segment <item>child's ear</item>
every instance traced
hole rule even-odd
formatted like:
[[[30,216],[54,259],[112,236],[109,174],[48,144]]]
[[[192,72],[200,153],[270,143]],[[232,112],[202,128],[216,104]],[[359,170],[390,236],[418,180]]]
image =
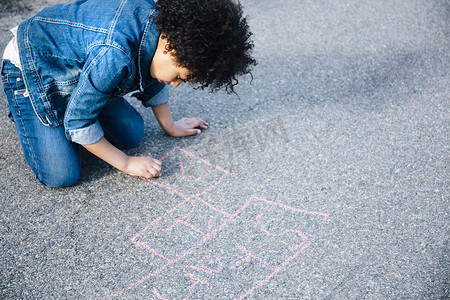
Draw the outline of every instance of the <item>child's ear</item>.
[[[163,53],[164,55],[168,54],[172,54],[173,56],[174,51],[167,42],[166,45],[164,47]]]
[[[165,55],[172,52],[173,50],[168,41],[167,35],[166,35],[163,33],[162,32],[159,38],[158,47],[160,44],[163,50],[162,53]]]
[[[175,52],[177,52],[167,44],[164,49],[163,54],[172,54],[170,55],[175,56]]]

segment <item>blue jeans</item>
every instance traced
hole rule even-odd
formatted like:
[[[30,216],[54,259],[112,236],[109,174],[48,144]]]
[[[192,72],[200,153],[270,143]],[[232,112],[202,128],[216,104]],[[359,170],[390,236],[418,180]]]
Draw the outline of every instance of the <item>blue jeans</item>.
[[[14,123],[22,148],[26,160],[37,179],[45,185],[51,187],[65,187],[73,185],[78,181],[81,173],[81,167],[79,145],[66,140],[64,126],[50,127],[43,125],[35,113],[29,98],[26,93],[21,71],[9,61],[4,60],[1,74],[3,87],[7,97],[8,102],[9,116]],[[110,98],[108,103],[102,110],[98,118],[107,140],[117,147],[123,149],[135,147],[142,139],[144,135],[144,122],[139,113],[122,97]]]

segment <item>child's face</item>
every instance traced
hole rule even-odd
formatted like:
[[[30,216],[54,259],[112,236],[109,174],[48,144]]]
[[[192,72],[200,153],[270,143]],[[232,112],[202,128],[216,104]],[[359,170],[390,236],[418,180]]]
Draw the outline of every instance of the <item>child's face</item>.
[[[160,82],[163,82],[169,85],[171,84],[176,87],[182,83],[186,81],[187,77],[190,73],[188,69],[182,67],[177,64],[174,56],[170,52],[166,52],[165,49],[166,40],[160,38],[158,45],[151,63],[150,72],[151,76],[156,79]]]

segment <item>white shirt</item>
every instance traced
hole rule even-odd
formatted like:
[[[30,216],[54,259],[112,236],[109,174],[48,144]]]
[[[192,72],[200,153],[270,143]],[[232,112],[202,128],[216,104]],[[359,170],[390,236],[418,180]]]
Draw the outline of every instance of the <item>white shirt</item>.
[[[14,35],[13,39],[9,42],[5,49],[3,56],[3,59],[11,61],[15,66],[22,70],[20,60],[19,52],[16,35],[17,36],[18,25],[10,30],[13,34]]]

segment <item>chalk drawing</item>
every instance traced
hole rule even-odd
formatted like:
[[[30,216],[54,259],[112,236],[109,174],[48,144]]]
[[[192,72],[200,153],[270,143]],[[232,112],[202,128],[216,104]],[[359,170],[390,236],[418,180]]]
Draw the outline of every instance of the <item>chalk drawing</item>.
[[[167,166],[161,174],[178,174],[175,180],[169,176],[147,181],[160,187],[172,191],[181,199],[179,203],[151,222],[132,237],[131,242],[161,262],[140,279],[109,295],[105,299],[123,295],[144,283],[151,286],[150,290],[155,299],[169,299],[218,298],[217,293],[227,288],[227,299],[243,299],[251,295],[284,269],[313,242],[314,236],[305,229],[305,218],[308,224],[321,223],[327,219],[328,215],[324,213],[299,209],[255,196],[251,196],[240,208],[233,212],[226,212],[203,200],[202,196],[221,183],[228,172],[181,148],[175,148],[160,160]],[[195,167],[196,173],[189,173],[189,165],[202,164],[201,168]]]

